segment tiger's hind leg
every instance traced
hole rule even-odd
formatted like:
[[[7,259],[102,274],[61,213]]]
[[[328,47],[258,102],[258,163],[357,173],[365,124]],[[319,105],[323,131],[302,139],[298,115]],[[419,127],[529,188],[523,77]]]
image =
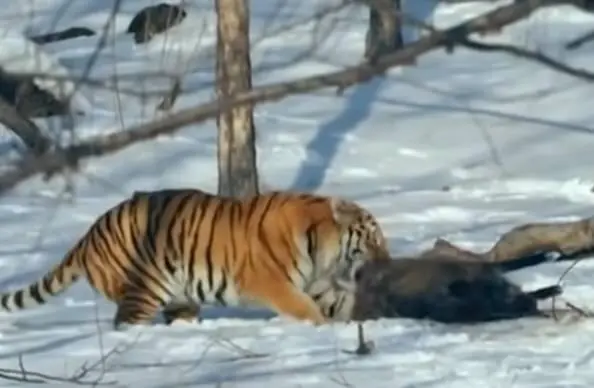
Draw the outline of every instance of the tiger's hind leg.
[[[200,311],[200,307],[198,304],[191,302],[184,302],[180,303],[176,301],[175,303],[171,303],[165,306],[162,313],[166,324],[170,325],[177,321],[185,322],[190,323],[199,323],[201,320],[199,316]]]
[[[124,293],[118,302],[118,306],[113,323],[115,330],[122,331],[132,326],[147,325],[151,324],[153,319],[157,314],[160,308],[166,303],[162,300],[154,293],[146,289],[146,287],[129,287]]]

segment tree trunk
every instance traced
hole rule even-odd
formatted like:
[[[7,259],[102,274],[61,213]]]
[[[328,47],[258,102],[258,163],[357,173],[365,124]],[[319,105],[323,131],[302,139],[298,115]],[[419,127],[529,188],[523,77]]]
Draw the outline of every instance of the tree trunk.
[[[218,136],[218,191],[220,195],[237,196],[252,195],[258,193],[258,180],[256,162],[255,133],[253,118],[253,105],[242,105],[217,116]],[[249,17],[248,0],[215,0],[215,6],[217,14],[217,57],[216,61],[217,81],[217,97],[222,100],[231,97],[237,93],[245,92],[251,90],[251,68],[249,48]]]
[[[369,26],[366,39],[365,57],[369,62],[373,63],[381,56],[395,51],[403,47],[403,40],[399,15],[401,8],[401,0],[369,0]]]

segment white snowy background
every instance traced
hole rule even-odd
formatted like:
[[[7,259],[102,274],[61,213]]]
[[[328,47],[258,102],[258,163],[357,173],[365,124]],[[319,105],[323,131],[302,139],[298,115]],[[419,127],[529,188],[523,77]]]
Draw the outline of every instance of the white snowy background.
[[[459,49],[451,56],[440,50],[420,58],[416,66],[397,69],[337,96],[333,88],[256,107],[258,165],[263,183],[269,187],[309,190],[343,196],[360,202],[376,214],[385,229],[394,255],[418,252],[442,237],[470,249],[487,249],[501,233],[518,224],[534,221],[569,220],[592,215],[594,200],[594,85],[503,54],[486,54]],[[382,320],[365,324],[367,335],[377,343],[375,354],[359,359],[340,350],[356,346],[356,331],[353,325],[336,324],[318,328],[280,318],[263,311],[207,308],[201,325],[168,327],[162,325],[118,334],[110,329],[115,306],[95,295],[83,280],[46,306],[13,315],[0,314],[0,368],[18,368],[19,356],[27,369],[67,377],[115,347],[121,350],[88,376],[132,387],[335,387],[591,387],[594,383],[594,323],[585,321],[570,324],[530,320],[465,327],[457,327],[405,320]],[[75,197],[65,200],[63,179],[31,179],[0,199],[0,290],[17,287],[36,279],[60,259],[101,213],[135,190],[190,186],[216,191],[216,126],[213,120],[84,164],[84,170],[75,178]],[[258,85],[336,70],[361,60],[367,23],[365,8],[346,9],[322,23],[298,23],[332,1],[251,0],[254,84]],[[139,47],[124,30],[136,12],[155,1],[125,0],[90,77],[98,79],[117,76],[120,89],[163,89],[169,84],[163,79],[142,81],[138,74],[149,72],[187,73],[176,109],[208,101],[213,95],[215,23],[211,0],[188,0],[189,15],[179,26]],[[42,46],[39,64],[63,74],[82,75],[111,10],[114,1],[54,0],[3,1],[0,7],[0,64],[7,69],[30,70],[31,48],[23,36],[81,25],[94,29],[99,35]],[[594,17],[568,6],[545,9],[487,39],[513,43],[542,51],[569,64],[594,70],[594,42],[574,51],[564,51],[562,44],[594,27]],[[76,137],[113,131],[154,118],[158,97],[143,101],[129,95],[84,86],[74,102],[86,114],[75,120]],[[436,5],[430,0],[408,0],[406,10],[442,28],[506,2]],[[582,262],[565,280],[565,298],[585,308],[594,308],[594,263]],[[568,263],[546,265],[513,273],[511,277],[528,289],[556,282]],[[2,129],[0,144],[5,153],[15,138]],[[321,36],[322,43],[311,55],[303,55]],[[0,387],[28,385],[0,379]],[[407,40],[418,32],[407,29]]]

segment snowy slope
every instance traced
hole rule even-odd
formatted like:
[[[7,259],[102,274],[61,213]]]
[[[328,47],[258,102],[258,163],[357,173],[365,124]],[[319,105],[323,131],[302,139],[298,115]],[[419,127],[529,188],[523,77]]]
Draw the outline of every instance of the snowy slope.
[[[592,215],[594,177],[593,88],[589,84],[507,56],[458,50],[453,56],[438,51],[420,59],[418,65],[388,72],[387,76],[350,89],[340,98],[330,89],[257,107],[258,161],[263,181],[269,186],[335,193],[359,201],[377,214],[386,231],[394,253],[416,252],[442,236],[469,248],[485,249],[503,232],[518,224],[538,220],[562,220]],[[27,369],[68,376],[84,363],[92,363],[115,346],[126,347],[89,376],[137,387],[229,386],[324,387],[336,386],[373,387],[591,387],[594,381],[593,323],[585,322],[570,325],[531,321],[458,328],[401,320],[384,320],[366,324],[367,334],[378,343],[377,353],[365,359],[355,359],[339,350],[355,347],[356,331],[346,324],[315,328],[276,317],[262,311],[209,309],[201,326],[155,327],[124,333],[110,331],[114,305],[94,295],[86,283],[81,282],[47,306],[18,314],[0,316],[0,367],[17,368],[20,354]],[[75,178],[76,195],[68,201],[61,178],[48,184],[34,178],[0,199],[0,289],[21,286],[39,277],[68,250],[101,212],[135,190],[184,186],[216,190],[216,134],[214,122],[207,122],[85,165],[84,173]],[[365,10],[346,10],[316,29],[315,23],[298,23],[330,1],[252,0],[252,15],[254,84],[264,84],[338,69],[361,59],[366,26]],[[187,92],[178,102],[177,110],[212,98],[214,23],[210,0],[191,0],[188,20],[145,46],[136,47],[124,31],[136,11],[153,2],[142,0],[125,0],[109,36],[109,43],[90,75],[99,79],[117,75],[120,87],[140,91],[167,88],[166,79],[139,81],[138,75],[149,72],[177,73],[192,70],[183,82]],[[0,14],[2,44],[13,50],[2,36],[41,32],[83,25],[101,31],[113,4],[108,1],[29,0],[3,3]],[[594,47],[591,43],[574,52],[563,51],[562,43],[594,27],[594,16],[583,14],[568,6],[542,10],[493,39],[542,50],[573,65],[593,69]],[[77,118],[78,137],[107,132],[153,118],[157,97],[142,101],[130,95],[83,87],[81,91],[92,108],[84,118]],[[471,3],[435,6],[428,0],[408,0],[407,8],[439,26],[450,25],[495,6]],[[87,37],[45,46],[42,51],[74,75],[82,74],[99,37]],[[581,264],[565,279],[566,298],[582,306],[594,308],[594,262]],[[556,264],[519,272],[512,277],[529,288],[556,282],[566,265]],[[324,38],[320,48],[304,58],[312,42]],[[0,386],[26,386],[0,379]],[[10,134],[2,132],[1,142],[10,142]],[[273,37],[261,38],[270,30],[278,31]]]

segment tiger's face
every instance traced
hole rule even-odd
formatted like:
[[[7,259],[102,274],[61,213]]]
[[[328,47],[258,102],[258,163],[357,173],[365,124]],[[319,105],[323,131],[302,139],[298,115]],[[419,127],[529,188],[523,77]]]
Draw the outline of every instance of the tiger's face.
[[[331,204],[334,221],[340,230],[340,261],[339,266],[346,266],[347,268],[356,261],[377,260],[389,259],[389,253],[385,237],[379,223],[371,213],[356,203],[348,200],[335,197],[331,199]]]
[[[356,282],[347,274],[331,274],[333,275],[316,279],[312,284],[309,292],[315,302],[322,312],[324,316],[333,322],[347,322],[351,321],[352,312],[355,304],[356,296]]]
[[[386,239],[380,226],[376,219],[367,211],[362,210],[358,218],[347,228],[347,232],[344,239],[344,243],[343,247],[347,261],[351,263],[358,261],[389,259],[389,252]]]

